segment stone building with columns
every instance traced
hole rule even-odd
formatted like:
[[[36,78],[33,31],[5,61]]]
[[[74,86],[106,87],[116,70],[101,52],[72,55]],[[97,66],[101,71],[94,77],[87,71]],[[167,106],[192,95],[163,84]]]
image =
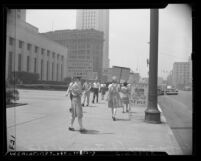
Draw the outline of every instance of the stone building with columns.
[[[14,71],[18,72],[23,71],[33,73],[39,73],[39,80],[52,81],[63,81],[66,76],[67,66],[67,48],[49,39],[42,35],[38,32],[38,28],[30,24],[26,23],[25,19],[26,15],[26,10],[16,10],[12,9],[8,11],[7,15],[6,48],[6,80],[10,73]]]

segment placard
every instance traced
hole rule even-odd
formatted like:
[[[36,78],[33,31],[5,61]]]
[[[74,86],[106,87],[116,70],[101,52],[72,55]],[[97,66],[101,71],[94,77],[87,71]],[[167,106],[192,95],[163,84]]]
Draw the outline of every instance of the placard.
[[[147,95],[148,97],[148,85],[143,83],[133,83],[135,84],[131,84],[131,90],[130,105],[133,106],[147,106],[148,99]]]

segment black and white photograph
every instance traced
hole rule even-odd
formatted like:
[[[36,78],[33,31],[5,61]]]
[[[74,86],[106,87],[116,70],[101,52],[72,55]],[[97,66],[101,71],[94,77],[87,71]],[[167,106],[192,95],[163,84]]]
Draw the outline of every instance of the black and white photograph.
[[[90,8],[76,9],[53,9],[7,8],[6,13],[6,50],[5,57],[6,119],[7,151],[11,152],[68,151],[78,151],[80,155],[85,151],[102,152],[160,152],[166,155],[193,155],[192,104],[192,16],[192,7],[188,4],[179,4],[168,4],[165,8],[115,9],[111,8],[105,9]]]

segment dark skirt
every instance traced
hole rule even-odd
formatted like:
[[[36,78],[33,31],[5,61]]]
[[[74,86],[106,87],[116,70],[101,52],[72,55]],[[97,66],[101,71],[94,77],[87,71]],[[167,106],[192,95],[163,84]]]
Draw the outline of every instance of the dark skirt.
[[[108,100],[108,107],[110,108],[114,108],[123,107],[123,106],[120,96],[117,94],[110,96]]]
[[[121,99],[123,104],[129,104],[129,98],[127,97],[122,97]]]

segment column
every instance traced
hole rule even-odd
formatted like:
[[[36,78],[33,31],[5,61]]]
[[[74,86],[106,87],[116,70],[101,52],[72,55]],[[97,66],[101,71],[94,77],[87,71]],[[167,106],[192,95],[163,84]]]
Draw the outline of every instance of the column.
[[[150,54],[149,73],[149,77],[148,96],[148,106],[146,110],[145,111],[145,121],[151,123],[160,123],[160,111],[158,110],[157,103],[157,81],[158,55],[158,17],[159,19],[158,11],[159,13],[158,9],[151,9],[150,12]]]

